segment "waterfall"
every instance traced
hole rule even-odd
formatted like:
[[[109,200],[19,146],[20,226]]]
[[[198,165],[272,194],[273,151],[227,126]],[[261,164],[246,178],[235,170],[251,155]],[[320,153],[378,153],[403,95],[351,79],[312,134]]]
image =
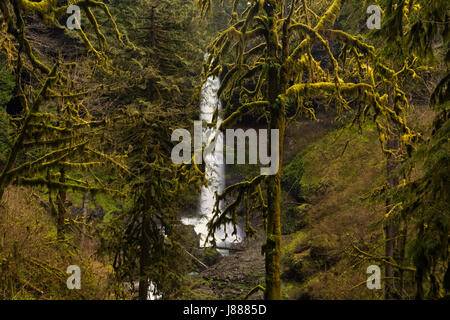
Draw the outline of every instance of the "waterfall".
[[[207,224],[213,216],[213,208],[216,200],[214,194],[222,192],[225,185],[225,169],[223,149],[223,134],[217,131],[222,121],[220,113],[222,109],[222,105],[217,93],[220,86],[220,78],[215,76],[209,76],[202,87],[200,108],[201,112],[200,119],[209,124],[213,122],[214,112],[218,111],[217,125],[216,128],[210,127],[203,128],[202,135],[202,139],[204,146],[209,147],[204,156],[205,168],[205,177],[208,182],[207,186],[202,187],[199,203],[199,216],[191,218],[183,218],[182,223],[194,226],[196,233],[200,235],[200,246],[204,246],[208,230]],[[215,235],[217,247],[228,247],[234,242],[240,242],[242,239],[242,231],[238,226],[236,235],[232,237],[233,229],[231,222],[226,228],[227,238],[225,234],[223,227],[216,231]],[[228,250],[218,250],[223,254],[228,254]],[[215,145],[215,149],[211,148],[214,144],[210,144],[216,138]],[[212,245],[208,242],[207,246]]]
[[[208,233],[208,228],[207,224],[213,216],[213,210],[216,200],[215,194],[223,191],[225,184],[225,169],[223,147],[223,134],[218,129],[222,121],[221,115],[222,105],[217,93],[220,86],[220,78],[215,76],[209,76],[202,87],[200,108],[201,112],[200,119],[208,124],[212,123],[215,112],[218,111],[218,115],[216,127],[203,127],[201,139],[206,150],[203,160],[205,164],[205,177],[208,182],[206,186],[202,186],[198,210],[198,216],[188,218],[184,217],[180,220],[186,225],[193,225],[196,233],[200,236],[200,247],[205,245],[206,238]],[[243,230],[237,225],[237,235],[233,236],[233,225],[230,223],[226,225],[226,238],[223,226],[215,232],[216,246],[223,248],[227,248],[233,243],[242,241],[243,235]],[[150,281],[147,300],[159,300],[161,298],[154,283]],[[229,250],[223,249],[217,249],[223,255],[227,255]],[[211,246],[211,243],[207,243],[206,246]],[[135,288],[139,287],[136,281]]]
[[[213,215],[213,209],[216,201],[215,194],[223,191],[225,184],[225,169],[223,147],[223,134],[217,131],[222,121],[220,113],[222,109],[222,105],[217,93],[220,86],[220,79],[215,76],[210,76],[202,86],[202,90],[200,107],[201,113],[200,120],[204,121],[210,125],[213,121],[214,113],[218,110],[218,115],[216,128],[210,127],[204,127],[202,133],[202,139],[204,147],[209,151],[204,154],[205,170],[205,177],[208,182],[207,186],[202,187],[199,201],[198,216],[189,218],[185,217],[181,219],[182,223],[189,225],[193,225],[196,233],[200,236],[200,246],[204,246],[208,232],[208,228],[207,224],[211,219]],[[232,243],[242,241],[243,235],[242,229],[237,226],[237,235],[232,235],[234,229],[231,223],[226,226],[227,238],[225,234],[223,227],[215,232],[216,244],[218,247],[225,248],[229,247]],[[148,300],[158,300],[162,298],[158,293],[155,284],[149,282]],[[223,255],[227,255],[229,250],[221,249],[217,250]],[[207,243],[206,246],[211,246],[211,243]],[[134,285],[138,287],[138,283]],[[216,139],[214,144],[213,139]]]
[[[153,282],[150,281],[149,284],[147,295],[147,300],[160,300],[162,297],[163,296],[158,293],[156,286]],[[138,281],[134,281],[131,285],[131,286],[136,293],[139,289],[139,283]],[[124,283],[127,287],[131,284],[128,283]]]

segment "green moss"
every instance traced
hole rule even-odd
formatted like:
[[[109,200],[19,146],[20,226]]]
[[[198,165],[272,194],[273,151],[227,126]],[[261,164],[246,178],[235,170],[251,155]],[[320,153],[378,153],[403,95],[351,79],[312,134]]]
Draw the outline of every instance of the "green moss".
[[[215,249],[211,247],[207,247],[204,252],[202,256],[203,261],[208,265],[212,265],[217,263],[221,258],[222,257],[220,253]]]
[[[9,138],[9,134],[10,130],[9,124],[5,110],[1,109],[0,110],[0,167],[3,167],[7,159],[7,157],[10,147],[11,142]]]
[[[304,245],[306,238],[306,233],[302,232],[298,232],[293,235],[291,235],[291,238],[283,248],[282,250],[282,254],[281,258],[282,260],[288,256],[293,254],[293,253],[298,251]]]
[[[290,195],[294,197],[295,200],[300,201],[304,200],[306,195],[304,190],[302,187],[301,182],[305,168],[304,167],[304,158],[303,160],[304,154],[299,152],[295,157],[287,166],[283,168],[282,182],[284,190],[286,190]]]
[[[253,178],[254,177],[258,174],[260,170],[260,166],[259,165],[239,164],[236,164],[232,165],[228,165],[226,168],[226,178],[228,179],[232,179],[238,177],[240,178],[238,179],[244,179],[248,180]]]
[[[15,85],[15,81],[14,77],[11,73],[4,65],[0,63],[0,105],[1,107],[5,107],[12,97],[12,92]]]
[[[7,155],[8,154],[11,142],[9,137],[10,133],[10,126],[7,115],[6,110],[6,105],[12,97],[12,93],[14,86],[14,77],[9,71],[6,67],[0,64],[0,167],[5,163]]]
[[[305,203],[299,206],[291,205],[281,207],[281,222],[282,234],[291,234],[304,228],[308,223],[308,218],[307,214],[309,205]]]
[[[99,193],[94,196],[94,200],[93,202],[97,205],[95,206],[100,206],[107,212],[115,211],[120,210],[116,205],[116,202],[108,195]]]
[[[356,177],[361,174],[363,167],[373,168],[374,167],[379,167],[380,163],[379,158],[370,158],[369,153],[373,150],[376,152],[381,149],[379,144],[376,139],[376,130],[373,124],[367,124],[362,127],[362,132],[359,132],[357,128],[350,128],[346,127],[332,131],[325,136],[309,146],[302,157],[303,163],[303,174],[299,183],[302,187],[303,195],[307,197],[323,192],[331,186],[338,189],[347,185]]]

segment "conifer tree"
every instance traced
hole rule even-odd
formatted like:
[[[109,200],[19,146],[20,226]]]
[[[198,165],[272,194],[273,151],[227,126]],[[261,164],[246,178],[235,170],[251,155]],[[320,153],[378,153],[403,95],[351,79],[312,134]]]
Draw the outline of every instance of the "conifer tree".
[[[450,98],[449,84],[450,80],[449,72],[450,54],[449,42],[450,34],[448,3],[444,1],[425,1],[419,0],[403,1],[389,0],[382,3],[385,10],[384,26],[375,34],[387,42],[384,53],[396,55],[397,60],[411,59],[411,55],[418,58],[420,65],[436,67],[439,79],[430,97],[430,107],[438,113],[432,125],[431,137],[422,142],[402,166],[399,173],[404,175],[409,182],[395,189],[399,207],[390,218],[394,221],[404,220],[404,230],[410,229],[409,235],[405,230],[400,236],[404,247],[407,243],[411,250],[405,253],[415,267],[416,298],[441,298],[448,295],[450,274],[448,263],[449,248],[448,241],[450,234],[448,198],[449,150],[448,146],[449,126],[448,109]],[[418,178],[411,178],[411,172],[418,167],[423,169]],[[392,280],[390,291],[394,289]],[[424,291],[428,287],[428,294]]]
[[[201,71],[202,54],[200,50],[201,28],[195,19],[198,14],[195,5],[189,0],[171,1],[121,1],[117,6],[121,9],[115,16],[120,27],[124,32],[124,41],[130,48],[115,47],[110,70],[115,71],[104,81],[110,86],[114,86],[114,90],[105,96],[103,100],[118,100],[121,117],[114,125],[115,130],[109,133],[116,149],[127,155],[127,162],[130,172],[122,182],[132,203],[107,226],[102,235],[103,249],[113,255],[117,282],[139,280],[138,299],[147,300],[151,283],[162,298],[169,299],[180,293],[183,278],[187,272],[191,259],[185,249],[179,212],[187,189],[200,185],[201,173],[193,167],[173,165],[170,155],[173,144],[171,134],[173,130],[187,125],[194,114],[192,100],[196,79]]]

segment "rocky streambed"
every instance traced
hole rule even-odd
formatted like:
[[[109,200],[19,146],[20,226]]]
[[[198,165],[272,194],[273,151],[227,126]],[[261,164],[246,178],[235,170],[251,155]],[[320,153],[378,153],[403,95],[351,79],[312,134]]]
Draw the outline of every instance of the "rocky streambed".
[[[260,233],[255,238],[247,239],[240,243],[233,246],[228,256],[221,257],[218,262],[210,266],[199,273],[192,276],[193,284],[191,288],[193,295],[192,299],[238,299],[246,294],[258,284],[264,285],[264,276],[265,272],[264,257],[261,253],[261,246],[264,240],[264,235]],[[251,296],[251,299],[262,299],[263,295],[261,291]]]

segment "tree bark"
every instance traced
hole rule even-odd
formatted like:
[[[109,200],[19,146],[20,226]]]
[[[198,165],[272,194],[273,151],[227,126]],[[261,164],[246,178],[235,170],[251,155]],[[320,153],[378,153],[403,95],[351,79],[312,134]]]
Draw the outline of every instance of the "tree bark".
[[[274,129],[279,129],[279,139],[278,170],[275,175],[268,177],[267,182],[268,209],[267,214],[267,219],[266,242],[264,246],[266,274],[266,285],[264,298],[267,300],[279,300],[282,298],[281,293],[280,268],[281,236],[280,208],[281,196],[281,175],[282,159],[285,124],[285,117],[284,106],[278,97],[282,93],[286,86],[283,81],[281,64],[277,56],[278,44],[278,36],[275,13],[276,1],[270,0],[265,2],[264,7],[268,17],[267,53],[268,69],[268,84],[266,94],[267,98],[270,103],[270,113],[271,119],[269,125],[269,130]],[[273,139],[269,134],[269,140]]]
[[[265,255],[266,281],[265,300],[281,300],[280,265],[281,239],[280,207],[281,196],[280,175],[281,170],[280,169],[276,175],[268,179],[268,207],[267,224],[266,241],[264,249]]]
[[[61,241],[65,239],[65,229],[66,207],[66,203],[67,193],[65,189],[61,188],[58,190],[57,197],[58,202],[57,221],[57,239]],[[62,169],[60,169],[60,177],[59,182],[64,183],[66,182],[65,175],[65,171],[62,167]]]
[[[148,300],[148,291],[150,282],[148,276],[148,268],[150,267],[151,263],[150,248],[151,250],[151,210],[150,212],[151,204],[151,183],[152,179],[147,180],[151,182],[146,186],[144,201],[144,211],[142,219],[141,247],[140,258],[139,288],[139,300]]]
[[[385,245],[385,255],[395,261],[398,255],[398,250],[397,239],[399,227],[397,223],[388,222],[384,228],[386,244]],[[389,264],[385,264],[385,299],[390,300],[400,298],[396,292],[396,282],[394,278],[396,274],[393,266]],[[398,185],[398,178],[394,171],[397,169],[398,164],[395,156],[391,154],[388,154],[386,168],[388,186],[390,191],[393,191]],[[394,152],[398,151],[399,145],[398,135],[392,133],[388,139],[386,147]],[[392,198],[388,197],[386,200],[386,212],[390,212],[393,208],[394,204]]]
[[[85,193],[83,195],[83,204],[82,211],[83,221],[81,237],[81,247],[82,249],[85,245],[86,236],[85,238],[86,229],[86,225],[88,213],[88,195],[89,194]]]

